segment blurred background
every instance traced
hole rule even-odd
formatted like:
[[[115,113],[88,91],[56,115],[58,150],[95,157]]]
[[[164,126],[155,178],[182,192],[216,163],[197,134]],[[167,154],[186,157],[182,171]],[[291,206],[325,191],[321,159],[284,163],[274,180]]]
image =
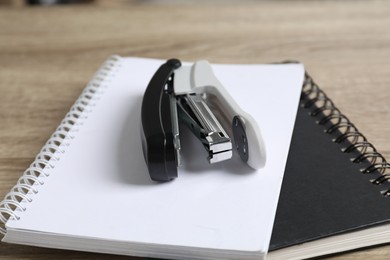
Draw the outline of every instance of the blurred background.
[[[75,4],[86,4],[109,5],[114,5],[130,3],[130,2],[137,3],[135,2],[146,4],[151,4],[159,2],[160,3],[179,3],[183,4],[188,3],[186,4],[193,3],[199,3],[203,2],[214,3],[241,2],[257,1],[259,0],[244,0],[240,1],[234,0],[213,0],[209,1],[205,0],[197,0],[199,1],[193,0],[112,0],[114,1],[106,0],[0,0],[0,4],[8,5],[13,6],[38,5],[42,5]]]

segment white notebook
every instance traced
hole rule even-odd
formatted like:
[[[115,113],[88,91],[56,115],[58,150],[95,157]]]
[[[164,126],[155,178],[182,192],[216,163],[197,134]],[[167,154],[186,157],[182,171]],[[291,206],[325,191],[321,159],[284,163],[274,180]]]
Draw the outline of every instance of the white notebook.
[[[185,127],[181,126],[181,136],[183,165],[179,167],[177,179],[168,183],[156,183],[150,180],[143,156],[140,135],[140,109],[143,94],[150,79],[163,60],[136,58],[124,58],[115,56],[108,59],[97,72],[36,158],[1,204],[0,209],[0,222],[5,223],[3,242],[56,248],[171,259],[260,259],[264,257],[268,248],[278,199],[304,76],[304,67],[300,64],[236,65],[212,65],[217,77],[242,108],[253,116],[260,126],[267,150],[267,161],[265,167],[257,171],[252,170],[235,155],[231,160],[211,165],[207,161],[207,154],[202,145]]]

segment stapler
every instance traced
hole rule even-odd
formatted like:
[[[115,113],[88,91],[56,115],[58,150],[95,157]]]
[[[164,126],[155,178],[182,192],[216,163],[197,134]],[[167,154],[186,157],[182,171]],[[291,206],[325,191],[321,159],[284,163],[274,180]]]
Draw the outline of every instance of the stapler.
[[[266,159],[265,147],[259,127],[251,115],[242,110],[232,97],[215,76],[211,67],[207,61],[198,61],[189,66],[182,66],[179,59],[170,59],[160,66],[149,82],[143,97],[141,112],[141,135],[144,157],[152,180],[161,182],[173,180],[177,177],[177,167],[181,164],[180,153],[181,148],[180,139],[179,122],[184,122],[201,142],[208,153],[208,163],[215,163],[231,159],[234,150],[238,153],[242,160],[255,170],[264,167]],[[219,112],[217,117],[215,111]]]

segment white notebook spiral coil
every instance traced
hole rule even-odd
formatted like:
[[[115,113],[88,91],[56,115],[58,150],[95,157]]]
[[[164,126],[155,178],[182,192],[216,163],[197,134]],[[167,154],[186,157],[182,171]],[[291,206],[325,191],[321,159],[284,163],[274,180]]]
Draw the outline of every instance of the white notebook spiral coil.
[[[71,144],[71,140],[76,137],[72,133],[77,131],[77,127],[86,117],[90,109],[94,109],[92,105],[96,102],[95,98],[102,94],[102,90],[105,85],[105,81],[110,77],[114,75],[116,66],[118,66],[119,56],[112,56],[103,64],[90,81],[64,118],[56,130],[48,140],[29,167],[24,172],[15,185],[0,203],[0,235],[6,235],[5,223],[10,219],[19,219],[18,212],[26,210],[26,205],[32,201],[34,194],[39,193],[39,186],[44,185],[45,179],[50,176],[50,169],[54,168],[61,154],[66,152],[66,147]]]

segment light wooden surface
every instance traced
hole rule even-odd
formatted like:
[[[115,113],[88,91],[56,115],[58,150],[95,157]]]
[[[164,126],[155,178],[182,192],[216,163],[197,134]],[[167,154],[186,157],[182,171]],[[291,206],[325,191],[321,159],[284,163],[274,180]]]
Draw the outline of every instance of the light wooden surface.
[[[250,1],[243,3],[231,1],[225,5],[218,1],[212,4],[205,1],[203,5],[156,2],[152,1],[121,1],[113,3],[99,1],[94,5],[35,8],[19,7],[0,7],[0,197],[4,197],[59,123],[96,69],[110,54],[163,58],[176,57],[185,60],[207,59],[212,62],[239,63],[262,63],[294,59],[304,62],[307,69],[338,106],[355,124],[386,158],[390,157],[390,1]],[[43,259],[52,257],[58,259],[119,259],[124,258],[96,254],[12,245],[0,243],[0,259]],[[390,259],[390,246],[380,246],[370,249],[365,249],[333,256],[325,259]]]

